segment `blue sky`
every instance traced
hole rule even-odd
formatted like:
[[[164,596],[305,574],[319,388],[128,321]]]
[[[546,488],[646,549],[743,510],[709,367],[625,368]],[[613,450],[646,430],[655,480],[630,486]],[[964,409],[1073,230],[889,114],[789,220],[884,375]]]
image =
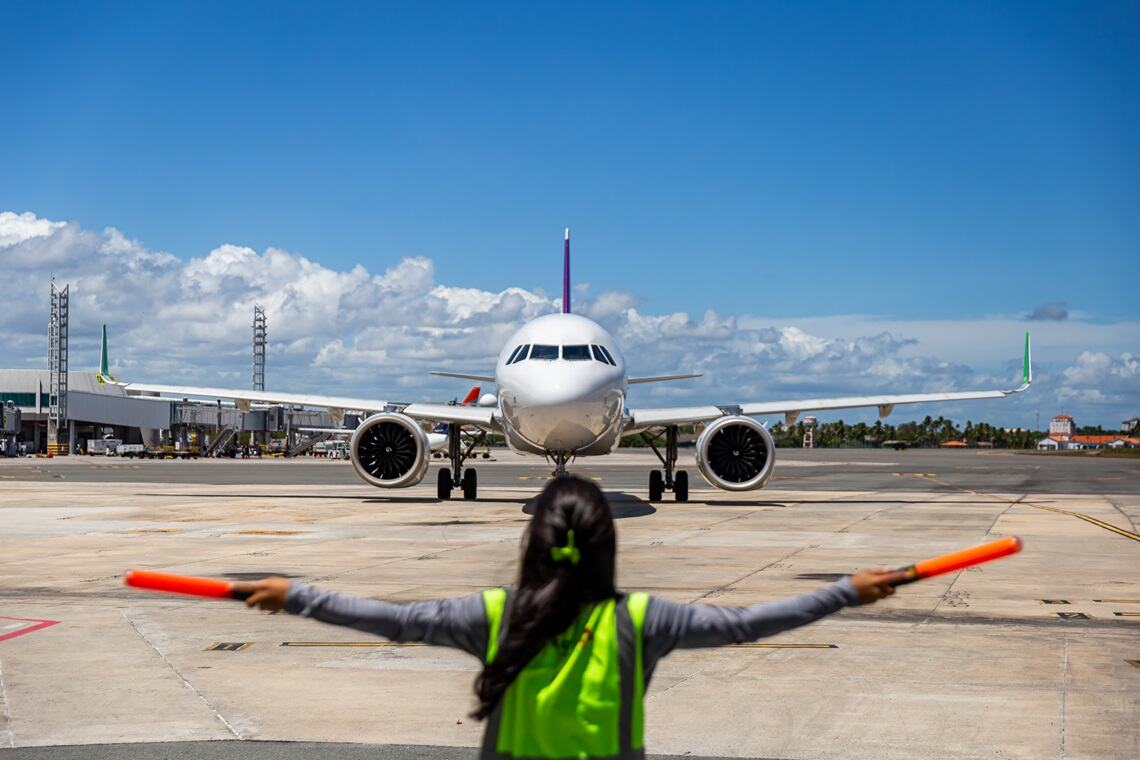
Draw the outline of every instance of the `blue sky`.
[[[280,3],[1,3],[0,53],[6,93],[0,128],[0,209],[77,223],[89,231],[114,227],[151,249],[191,260],[227,243],[262,251],[273,245],[341,272],[360,264],[376,274],[410,256],[430,259],[440,282],[498,292],[512,286],[558,293],[561,228],[574,228],[576,277],[594,292],[631,292],[643,311],[823,318],[859,314],[899,321],[949,321],[1023,316],[1049,301],[1088,324],[1135,322],[1140,267],[1140,7],[1133,3],[494,4],[315,5]]]

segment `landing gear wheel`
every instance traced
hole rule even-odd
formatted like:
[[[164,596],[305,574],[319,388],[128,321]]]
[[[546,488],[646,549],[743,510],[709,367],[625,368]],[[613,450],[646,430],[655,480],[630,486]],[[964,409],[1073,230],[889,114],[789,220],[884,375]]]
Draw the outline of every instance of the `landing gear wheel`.
[[[664,479],[661,471],[657,470],[652,470],[649,476],[649,501],[654,502],[658,502],[662,500],[664,488]]]
[[[462,484],[463,496],[465,500],[475,500],[477,493],[477,476],[475,468],[467,468],[464,472],[462,479]]]
[[[441,500],[447,500],[451,498],[452,481],[450,469],[446,467],[440,467],[437,472],[437,498]]]
[[[673,489],[674,493],[675,501],[680,502],[687,502],[689,487],[688,475],[686,471],[677,471],[674,477],[674,485]]]

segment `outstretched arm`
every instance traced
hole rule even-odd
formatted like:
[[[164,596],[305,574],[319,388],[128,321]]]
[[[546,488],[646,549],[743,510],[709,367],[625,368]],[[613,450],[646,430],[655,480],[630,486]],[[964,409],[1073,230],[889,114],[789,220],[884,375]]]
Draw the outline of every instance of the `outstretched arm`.
[[[699,604],[679,604],[655,597],[650,602],[645,623],[645,637],[647,665],[651,665],[675,648],[711,647],[752,641],[811,623],[846,606],[870,603],[894,593],[892,584],[902,579],[901,573],[879,569],[866,570],[810,593],[774,602],[741,607],[733,607]]]
[[[482,594],[456,598],[399,604],[341,594],[280,578],[268,578],[263,580],[245,584],[235,584],[235,591],[250,591],[251,595],[246,602],[248,606],[273,611],[282,610],[331,624],[349,627],[399,642],[421,642],[460,649],[481,658],[487,645],[487,624]]]

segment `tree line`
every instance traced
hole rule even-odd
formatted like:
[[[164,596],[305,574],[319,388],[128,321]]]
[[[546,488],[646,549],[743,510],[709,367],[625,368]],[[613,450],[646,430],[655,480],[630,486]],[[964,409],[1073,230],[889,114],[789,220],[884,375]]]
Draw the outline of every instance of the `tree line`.
[[[1027,429],[998,427],[986,422],[967,421],[962,428],[952,420],[940,416],[936,418],[927,415],[923,420],[904,422],[897,425],[884,423],[881,419],[870,425],[862,422],[847,424],[843,420],[816,423],[814,433],[814,446],[819,447],[870,447],[904,445],[914,447],[936,447],[952,441],[962,442],[972,447],[977,446],[1014,449],[1032,449],[1047,433]],[[793,425],[775,424],[769,428],[778,447],[801,447],[806,430],[802,421]]]

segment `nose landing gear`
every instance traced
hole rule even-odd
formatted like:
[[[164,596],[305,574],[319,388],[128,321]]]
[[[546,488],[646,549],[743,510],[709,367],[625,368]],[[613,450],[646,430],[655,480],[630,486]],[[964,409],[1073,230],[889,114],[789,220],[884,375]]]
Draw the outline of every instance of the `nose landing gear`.
[[[675,502],[687,502],[689,494],[688,474],[684,471],[675,471],[678,456],[677,447],[678,426],[672,425],[664,429],[665,445],[665,452],[663,456],[657,445],[662,435],[651,436],[647,431],[640,433],[643,439],[655,453],[664,466],[664,471],[654,470],[650,472],[648,494],[650,502],[662,501],[665,489],[673,491]]]
[[[464,500],[474,500],[477,496],[477,474],[475,469],[471,467],[463,468],[463,462],[472,456],[472,451],[486,439],[487,431],[479,431],[479,435],[471,440],[470,444],[464,450],[461,437],[461,427],[453,422],[448,428],[448,457],[450,465],[439,469],[437,476],[437,498],[441,500],[450,500],[452,489],[461,488]]]

